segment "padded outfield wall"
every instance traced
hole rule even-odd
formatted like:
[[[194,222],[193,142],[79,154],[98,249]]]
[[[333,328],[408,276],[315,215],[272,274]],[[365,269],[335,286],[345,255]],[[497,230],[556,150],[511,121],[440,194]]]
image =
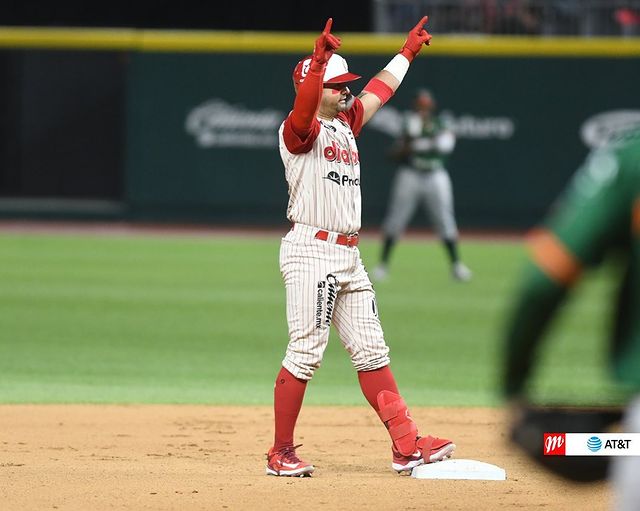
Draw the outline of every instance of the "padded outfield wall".
[[[362,163],[363,221],[366,226],[378,226],[383,216],[396,164],[387,157],[403,111],[409,108],[412,94],[418,86],[432,89],[444,116],[458,134],[457,147],[448,164],[455,189],[457,215],[462,228],[523,228],[540,218],[591,148],[622,127],[639,120],[640,42],[618,39],[558,39],[486,37],[469,38],[436,37],[415,62],[400,90],[363,131],[358,143]],[[293,104],[291,73],[294,64],[311,49],[316,34],[276,34],[229,32],[89,31],[75,40],[62,31],[52,32],[46,41],[15,37],[11,44],[67,51],[72,48],[122,52],[126,55],[123,140],[124,181],[120,199],[129,218],[149,220],[202,221],[216,223],[285,224],[286,186],[277,146],[277,128]],[[349,59],[350,69],[366,77],[353,88],[357,91],[387,62],[401,44],[404,36],[342,34],[342,54]],[[10,48],[7,37],[2,44]]]

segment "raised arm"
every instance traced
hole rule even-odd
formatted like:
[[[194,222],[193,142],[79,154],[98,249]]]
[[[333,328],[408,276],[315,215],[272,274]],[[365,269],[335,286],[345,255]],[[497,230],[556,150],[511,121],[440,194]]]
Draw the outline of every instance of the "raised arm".
[[[424,16],[410,32],[400,52],[388,63],[386,67],[372,78],[365,87],[359,96],[364,108],[363,124],[369,121],[374,114],[391,98],[399,86],[407,72],[411,63],[421,50],[423,45],[429,45],[432,37],[424,28],[429,16]]]
[[[329,18],[322,33],[316,40],[313,54],[306,73],[303,65],[303,79],[298,88],[293,110],[291,116],[291,126],[293,130],[299,137],[304,138],[311,132],[311,128],[319,107],[322,95],[324,73],[326,68],[327,62],[341,43],[339,38],[330,33],[332,25],[332,18]]]

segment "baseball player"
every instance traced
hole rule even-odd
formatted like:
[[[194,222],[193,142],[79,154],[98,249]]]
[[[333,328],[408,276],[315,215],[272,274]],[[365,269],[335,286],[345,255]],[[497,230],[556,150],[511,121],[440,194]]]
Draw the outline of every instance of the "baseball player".
[[[573,179],[566,194],[542,228],[535,230],[529,238],[530,260],[510,318],[506,338],[504,389],[506,396],[515,402],[525,402],[525,385],[534,364],[537,345],[541,342],[548,326],[586,267],[599,263],[605,256],[614,253],[621,256],[618,266],[620,283],[617,298],[613,304],[613,324],[610,332],[612,367],[617,378],[636,390],[636,396],[627,407],[625,428],[629,432],[640,432],[640,325],[640,130],[619,137],[606,146],[593,152]],[[637,510],[640,502],[640,487],[637,483],[640,472],[640,457],[616,458],[612,475],[618,501],[617,510]]]
[[[400,52],[369,82],[357,98],[352,93],[348,85],[361,77],[348,70],[347,61],[334,52],[340,47],[340,39],[331,33],[332,19],[328,20],[324,30],[315,43],[313,54],[297,63],[293,75],[296,96],[293,109],[279,129],[280,152],[289,188],[287,216],[294,226],[281,241],[280,268],[285,284],[289,343],[274,388],[275,435],[273,446],[268,450],[266,473],[278,476],[304,476],[313,473],[313,465],[299,458],[294,443],[294,430],[307,384],[320,364],[328,341],[330,325],[334,326],[356,369],[363,394],[387,428],[392,444],[392,468],[399,472],[405,472],[420,464],[439,461],[451,456],[456,446],[449,440],[421,435],[399,392],[389,365],[389,352],[379,320],[374,290],[363,265],[357,245],[361,219],[360,162],[356,140],[363,126],[394,93],[402,81],[412,61],[431,37],[424,28],[425,16],[410,32]]]
[[[446,159],[455,147],[455,136],[434,113],[436,104],[432,95],[427,89],[419,89],[414,100],[414,110],[405,116],[402,137],[398,140],[394,154],[402,163],[397,172],[392,189],[390,202],[386,218],[383,224],[384,238],[380,264],[374,269],[374,279],[381,281],[387,278],[389,261],[393,247],[404,231],[419,204],[424,205],[430,217],[431,222],[445,246],[451,266],[452,277],[458,281],[469,281],[473,273],[459,260],[458,249],[458,232],[454,215],[453,197],[451,181],[445,166]]]

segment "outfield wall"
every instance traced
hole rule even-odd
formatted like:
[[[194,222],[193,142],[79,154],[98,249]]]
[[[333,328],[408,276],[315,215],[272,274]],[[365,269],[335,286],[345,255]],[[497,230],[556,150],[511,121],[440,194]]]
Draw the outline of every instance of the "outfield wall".
[[[22,108],[12,119],[19,122],[20,161],[13,161],[5,149],[3,159],[11,164],[14,188],[7,188],[6,170],[0,195],[14,198],[26,193],[15,186],[15,178],[29,174],[34,183],[56,181],[55,197],[82,197],[82,185],[75,186],[71,195],[59,182],[79,183],[84,174],[89,197],[122,203],[121,215],[131,219],[280,224],[285,222],[286,186],[277,147],[277,127],[292,105],[291,69],[312,45],[315,34],[267,34],[263,33],[0,29],[0,45],[18,64],[6,77],[20,80],[17,94],[27,106],[40,102],[40,109]],[[540,217],[590,149],[612,131],[640,118],[637,89],[640,78],[640,41],[614,39],[464,38],[436,37],[433,45],[417,59],[395,98],[366,127],[358,143],[362,162],[363,218],[365,225],[378,226],[384,213],[395,165],[387,156],[402,111],[410,107],[411,94],[419,86],[433,90],[442,112],[458,134],[458,143],[449,165],[455,189],[457,214],[462,227],[505,228],[528,227]],[[401,44],[404,36],[343,34],[342,54],[348,58],[351,70],[365,76],[356,91],[387,62]],[[47,146],[38,115],[44,111],[44,122],[60,140]],[[66,172],[68,179],[51,179],[60,172]],[[60,98],[54,109],[46,97]],[[42,190],[33,196],[47,196]]]

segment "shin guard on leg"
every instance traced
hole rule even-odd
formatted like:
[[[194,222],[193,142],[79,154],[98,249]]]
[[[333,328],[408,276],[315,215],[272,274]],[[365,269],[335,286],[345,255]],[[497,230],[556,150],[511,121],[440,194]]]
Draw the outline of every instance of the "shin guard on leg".
[[[388,430],[396,450],[404,456],[410,456],[415,453],[418,433],[417,427],[410,415],[406,404],[400,395],[394,393],[383,389],[377,396],[378,412],[380,418]]]

